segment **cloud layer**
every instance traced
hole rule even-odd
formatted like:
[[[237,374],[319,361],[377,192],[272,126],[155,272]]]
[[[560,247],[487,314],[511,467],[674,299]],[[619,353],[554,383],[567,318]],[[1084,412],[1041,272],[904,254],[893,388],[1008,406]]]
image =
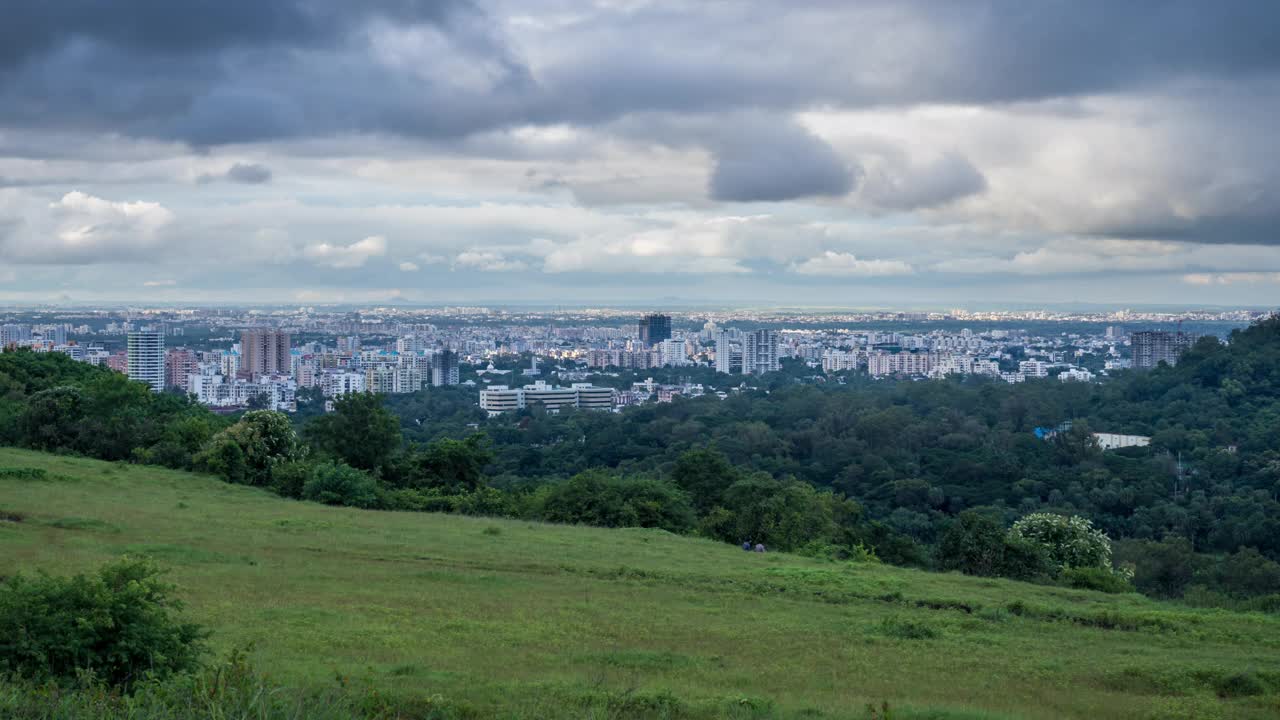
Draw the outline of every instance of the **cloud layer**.
[[[1280,5],[1262,0],[1172,0],[1055,2],[906,0],[763,2],[571,2],[567,0],[341,0],[101,2],[14,0],[0,25],[0,264],[28,269],[5,275],[4,292],[35,293],[48,288],[122,298],[139,284],[90,267],[133,265],[150,293],[208,297],[223,291],[275,298],[307,293],[411,299],[524,296],[552,301],[639,296],[822,301],[863,287],[869,298],[1052,298],[1081,287],[1119,301],[1268,301],[1280,261],[1280,150],[1272,127],[1280,105]]]

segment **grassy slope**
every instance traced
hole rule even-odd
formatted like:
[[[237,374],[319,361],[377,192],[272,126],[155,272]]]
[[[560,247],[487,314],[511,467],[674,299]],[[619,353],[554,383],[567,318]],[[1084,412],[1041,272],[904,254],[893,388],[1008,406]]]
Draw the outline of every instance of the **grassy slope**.
[[[0,449],[0,468],[45,467],[51,479],[36,481],[0,477],[0,511],[23,513],[23,522],[0,522],[0,574],[39,568],[58,573],[87,570],[122,553],[147,553],[172,567],[194,617],[212,627],[219,649],[255,642],[261,664],[285,682],[328,682],[336,672],[390,691],[439,694],[489,713],[498,708],[534,714],[604,691],[647,698],[667,691],[696,714],[720,714],[765,700],[779,716],[846,717],[882,700],[943,716],[1080,717],[1273,717],[1280,709],[1280,695],[1272,694],[1219,701],[1212,688],[1215,677],[1258,670],[1269,683],[1280,664],[1280,621],[1269,616],[1174,608],[1134,596],[1116,596],[868,565],[838,565],[778,554],[749,554],[727,545],[644,530],[605,530],[437,515],[369,512],[294,502],[199,475]],[[940,633],[934,638],[910,639],[893,622],[919,622]],[[1021,617],[1005,610],[1016,599],[1031,609]],[[1076,621],[1032,618],[1037,613],[1060,613]],[[1105,629],[1081,624],[1120,625],[1136,629]]]

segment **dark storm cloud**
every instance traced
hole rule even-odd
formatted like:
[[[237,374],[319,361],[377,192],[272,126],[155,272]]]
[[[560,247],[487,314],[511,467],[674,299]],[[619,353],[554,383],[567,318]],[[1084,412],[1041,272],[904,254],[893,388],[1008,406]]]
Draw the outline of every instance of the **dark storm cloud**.
[[[860,197],[876,207],[892,210],[908,210],[937,207],[984,191],[988,187],[985,177],[967,158],[955,153],[948,153],[934,161],[919,167],[903,166],[885,168],[879,172],[869,173],[860,190]]]
[[[1280,3],[1267,0],[1107,0],[1007,0],[789,4],[786,14],[752,3],[664,5],[595,10],[596,16],[532,39],[558,51],[536,69],[525,65],[495,19],[462,1],[394,0],[351,2],[344,0],[138,0],[118,4],[92,0],[19,0],[7,3],[0,31],[0,124],[110,131],[204,145],[357,132],[452,138],[523,123],[600,123],[634,112],[710,113],[740,109],[795,110],[822,104],[853,106],[890,103],[1012,101],[1130,88],[1187,76],[1225,77],[1273,72],[1280,68]],[[433,54],[400,64],[382,61],[365,30],[378,19],[398,28],[434,27],[450,40]],[[475,67],[486,68],[484,82],[458,80]],[[538,3],[511,7],[537,17]],[[854,28],[864,30],[858,43],[848,41]]]
[[[727,128],[715,142],[715,165],[710,181],[710,194],[715,200],[741,202],[782,201],[811,196],[843,196],[853,188],[854,173],[827,143],[797,125],[785,123],[766,123],[746,121]]]
[[[142,54],[188,56],[238,47],[299,46],[331,44],[351,27],[374,15],[400,21],[439,22],[461,3],[448,0],[272,0],[128,0],[119,3],[100,0],[12,0],[4,5],[4,23],[0,25],[0,68],[30,60],[80,38]]]

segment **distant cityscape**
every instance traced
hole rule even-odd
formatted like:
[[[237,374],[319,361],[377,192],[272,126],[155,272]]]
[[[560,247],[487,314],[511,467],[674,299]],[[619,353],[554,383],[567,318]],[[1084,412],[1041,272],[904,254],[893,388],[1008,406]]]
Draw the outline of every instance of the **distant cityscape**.
[[[552,412],[568,407],[605,410],[712,394],[723,397],[751,384],[750,378],[795,368],[810,381],[846,383],[850,377],[917,379],[973,374],[1011,383],[1050,378],[1063,382],[1094,382],[1116,371],[1175,363],[1202,333],[1181,330],[1182,323],[1211,328],[1221,335],[1267,314],[1248,310],[1175,314],[1121,311],[1081,314],[1034,312],[865,313],[749,312],[638,313],[611,309],[535,312],[469,307],[419,309],[379,308],[343,311],[307,307],[287,309],[107,309],[44,311],[20,310],[0,313],[0,349],[64,353],[75,360],[111,368],[162,392],[181,392],[212,408],[233,411],[251,407],[296,412],[300,393],[328,402],[352,392],[413,393],[430,387],[463,386],[476,390],[476,402],[493,416],[538,405]],[[616,380],[626,374],[663,369],[702,371],[699,380],[660,382],[643,377],[621,387]]]

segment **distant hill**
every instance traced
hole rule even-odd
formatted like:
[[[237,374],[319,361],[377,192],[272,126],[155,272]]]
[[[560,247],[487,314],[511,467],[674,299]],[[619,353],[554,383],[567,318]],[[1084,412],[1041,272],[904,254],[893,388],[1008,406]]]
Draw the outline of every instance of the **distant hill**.
[[[40,570],[58,574],[87,570],[124,553],[149,555],[171,567],[194,619],[209,626],[219,650],[255,643],[254,654],[276,679],[293,684],[331,683],[336,674],[384,692],[437,696],[438,717],[862,718],[866,704],[887,701],[904,718],[1065,718],[1276,717],[1280,694],[1280,617],[1186,609],[1131,595],[1112,595],[868,564],[827,563],[778,553],[745,553],[732,546],[650,530],[610,530],[429,514],[367,511],[296,502],[207,476],[0,448],[0,575]]]

